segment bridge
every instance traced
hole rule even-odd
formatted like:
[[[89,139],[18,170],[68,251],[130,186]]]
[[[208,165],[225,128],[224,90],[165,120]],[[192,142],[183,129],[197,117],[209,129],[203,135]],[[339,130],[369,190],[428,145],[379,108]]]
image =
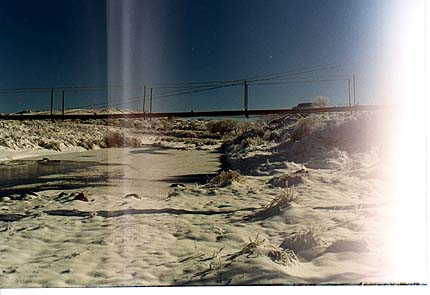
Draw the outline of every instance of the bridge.
[[[136,119],[155,118],[175,118],[210,117],[223,117],[254,116],[292,114],[330,113],[339,112],[375,111],[380,110],[389,109],[393,106],[383,105],[358,105],[354,106],[323,107],[313,108],[306,108],[300,109],[292,108],[288,109],[242,110],[209,111],[199,112],[155,112],[149,113],[143,112],[139,113],[135,113],[93,114],[52,114],[48,113],[44,114],[33,114],[29,113],[25,114],[20,114],[0,115],[0,120],[44,120],[48,119],[57,120],[79,120],[102,119],[107,119],[130,118]]]
[[[293,114],[298,113],[302,114],[317,113],[367,111],[384,109],[390,106],[376,105],[358,105],[356,100],[355,81],[355,75],[349,76],[344,75],[331,77],[326,75],[322,78],[318,78],[310,74],[322,72],[338,68],[338,65],[327,65],[323,66],[315,66],[304,69],[291,70],[283,73],[266,75],[234,80],[159,84],[125,85],[78,86],[46,88],[14,88],[0,89],[0,95],[13,95],[17,97],[22,94],[34,101],[37,94],[39,103],[46,106],[47,111],[33,112],[22,112],[11,114],[0,114],[0,120],[43,120],[48,119],[59,120],[80,119],[78,120],[97,119],[136,118],[154,118],[158,117],[173,118],[212,117],[235,117],[240,116],[244,117],[283,114]],[[249,109],[249,88],[254,87],[292,84],[327,83],[340,82],[339,86],[347,90],[345,97],[347,97],[346,106],[317,107],[305,108],[263,109]],[[188,111],[155,112],[153,107],[156,100],[160,99],[193,94],[231,87],[243,87],[243,108],[230,110],[206,111]],[[107,109],[119,106],[121,110],[125,103],[134,105],[130,109],[141,110],[127,113],[97,113],[97,109]],[[76,93],[80,95],[86,94],[93,103],[84,105],[74,105],[66,108],[65,103],[67,97],[69,104],[73,104],[73,97]],[[112,98],[112,94],[126,89],[135,94],[129,98],[121,96]],[[54,99],[60,95],[61,100],[56,102],[61,104],[61,111],[54,111]],[[98,99],[96,93],[104,92],[104,96]]]

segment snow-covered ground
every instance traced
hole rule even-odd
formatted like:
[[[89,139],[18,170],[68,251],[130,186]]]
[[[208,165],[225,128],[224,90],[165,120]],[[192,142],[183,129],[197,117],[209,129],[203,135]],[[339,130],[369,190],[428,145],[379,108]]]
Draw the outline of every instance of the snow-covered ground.
[[[395,275],[390,241],[387,237],[395,205],[392,198],[391,174],[394,157],[392,133],[392,114],[387,112],[300,116],[296,115],[266,118],[249,123],[219,122],[211,123],[193,120],[123,120],[112,122],[27,122],[0,122],[0,158],[9,159],[2,151],[21,153],[24,149],[46,151],[46,147],[63,150],[79,147],[88,151],[68,155],[56,150],[46,161],[42,156],[22,162],[6,161],[0,167],[21,175],[13,165],[33,165],[42,175],[38,178],[9,185],[1,183],[4,193],[0,202],[1,270],[0,287],[65,286],[219,285],[358,283],[397,283],[406,281]],[[223,137],[222,164],[216,149]],[[221,163],[225,171],[217,173]],[[71,164],[71,169],[60,170]]]
[[[220,145],[220,136],[205,133],[205,122],[201,120],[182,120],[154,119],[150,120],[130,119],[113,119],[111,120],[92,120],[84,121],[72,120],[56,121],[44,120],[14,121],[0,120],[0,162],[38,155],[56,154],[60,152],[72,152],[111,147],[127,147],[132,146],[136,147],[154,143],[186,149],[213,149]]]

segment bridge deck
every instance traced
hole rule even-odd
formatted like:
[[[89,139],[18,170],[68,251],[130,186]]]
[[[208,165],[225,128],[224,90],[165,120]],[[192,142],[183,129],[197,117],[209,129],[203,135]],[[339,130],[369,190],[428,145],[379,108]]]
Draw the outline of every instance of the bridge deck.
[[[302,114],[335,112],[366,111],[379,110],[391,108],[390,106],[382,105],[361,105],[359,106],[350,106],[334,107],[314,108],[292,109],[278,109],[256,110],[237,110],[223,111],[183,112],[155,112],[151,113],[109,114],[51,114],[22,114],[0,115],[0,120],[32,120],[55,119],[59,119],[63,120],[68,119],[78,119],[82,120],[93,119],[105,119],[128,118],[144,118],[165,117],[170,118],[211,117],[247,116],[253,116],[277,114],[294,114],[298,113]]]

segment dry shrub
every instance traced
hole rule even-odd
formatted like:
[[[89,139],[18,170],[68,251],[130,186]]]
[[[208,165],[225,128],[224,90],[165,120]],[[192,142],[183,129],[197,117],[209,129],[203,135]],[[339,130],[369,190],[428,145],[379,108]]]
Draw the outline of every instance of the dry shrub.
[[[213,139],[205,139],[202,141],[204,145],[213,145],[218,144],[218,141]]]
[[[300,253],[302,251],[307,250],[314,247],[322,244],[322,240],[318,236],[316,230],[313,228],[309,228],[309,229],[296,233],[288,237],[284,240],[280,246],[281,248],[286,249],[292,250],[296,253]]]
[[[252,134],[254,137],[258,137],[263,138],[265,133],[266,133],[266,127],[262,121],[258,121],[251,125],[253,127],[249,130],[251,130]]]
[[[155,125],[155,129],[157,130],[164,131],[172,131],[175,127],[175,125],[172,119],[159,119],[158,124]]]
[[[141,145],[141,144],[138,139],[137,139],[133,137],[129,137],[124,134],[120,132],[115,131],[113,132],[108,132],[104,139],[104,143],[107,148],[114,147],[136,147]]]
[[[212,179],[210,182],[211,184],[223,187],[230,185],[234,182],[242,182],[244,179],[242,175],[239,172],[231,170],[227,170],[229,171],[223,171]]]
[[[312,115],[303,118],[298,121],[294,127],[292,131],[291,136],[290,138],[292,142],[298,141],[311,134],[321,127],[322,127],[323,124],[321,119],[320,116],[312,114]]]
[[[86,149],[86,150],[90,150],[94,149],[94,142],[88,141],[84,139],[81,139],[78,143],[77,141],[77,145],[82,147]]]
[[[197,138],[198,136],[196,132],[187,130],[174,130],[166,132],[166,135],[179,138]]]
[[[10,148],[13,146],[10,140],[9,140],[5,138],[0,138],[0,146],[2,146]]]
[[[329,99],[326,97],[322,96],[319,96],[315,97],[312,103],[313,106],[316,107],[327,107],[329,104]]]
[[[190,130],[201,131],[205,131],[207,130],[206,125],[203,120],[196,119],[198,120],[186,120],[187,124],[186,128]]]
[[[256,122],[238,122],[236,128],[234,132],[236,136],[225,142],[224,146],[228,153],[240,153],[244,149],[255,147],[263,145],[267,142],[264,137],[267,132],[264,125],[262,121]]]
[[[113,121],[113,123],[114,126],[129,128],[135,127],[134,126],[132,120],[127,118],[120,118]]]
[[[55,141],[49,142],[41,141],[40,143],[39,141],[39,146],[46,149],[50,150],[61,151],[61,149],[60,142],[53,142]]]
[[[236,128],[238,124],[236,121],[230,120],[215,120],[213,121],[209,121],[206,126],[207,126],[207,130],[211,133],[218,133],[222,135],[230,134],[231,133],[236,130]]]
[[[133,123],[133,127],[137,129],[144,129],[148,128],[148,125],[150,125],[142,120],[134,120]]]
[[[245,132],[251,128],[255,123],[253,122],[245,121],[244,121],[237,122],[237,123],[235,131],[236,134],[241,134]]]
[[[255,146],[258,146],[265,143],[260,137],[245,137],[241,142],[239,146],[239,148],[243,149]]]
[[[105,137],[106,148],[107,147],[120,147],[124,146],[125,138],[124,139],[124,134],[117,132],[108,132],[108,133]]]
[[[263,140],[268,141],[279,141],[281,135],[279,131],[274,131],[266,130],[263,136]]]

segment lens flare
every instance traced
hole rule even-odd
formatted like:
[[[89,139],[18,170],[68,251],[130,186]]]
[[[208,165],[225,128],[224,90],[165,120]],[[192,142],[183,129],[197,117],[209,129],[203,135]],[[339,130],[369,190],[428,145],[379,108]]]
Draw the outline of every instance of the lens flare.
[[[426,244],[427,240],[426,221],[425,174],[425,69],[424,61],[425,51],[425,42],[424,1],[398,1],[391,6],[391,16],[394,24],[386,34],[391,40],[392,47],[389,55],[391,66],[389,72],[393,97],[396,107],[395,123],[392,127],[393,140],[391,143],[393,152],[391,160],[394,164],[391,173],[390,195],[389,199],[391,206],[387,207],[387,216],[385,223],[387,230],[387,246],[386,251],[390,261],[390,281],[411,283],[416,282],[423,283],[427,281],[426,266]]]

